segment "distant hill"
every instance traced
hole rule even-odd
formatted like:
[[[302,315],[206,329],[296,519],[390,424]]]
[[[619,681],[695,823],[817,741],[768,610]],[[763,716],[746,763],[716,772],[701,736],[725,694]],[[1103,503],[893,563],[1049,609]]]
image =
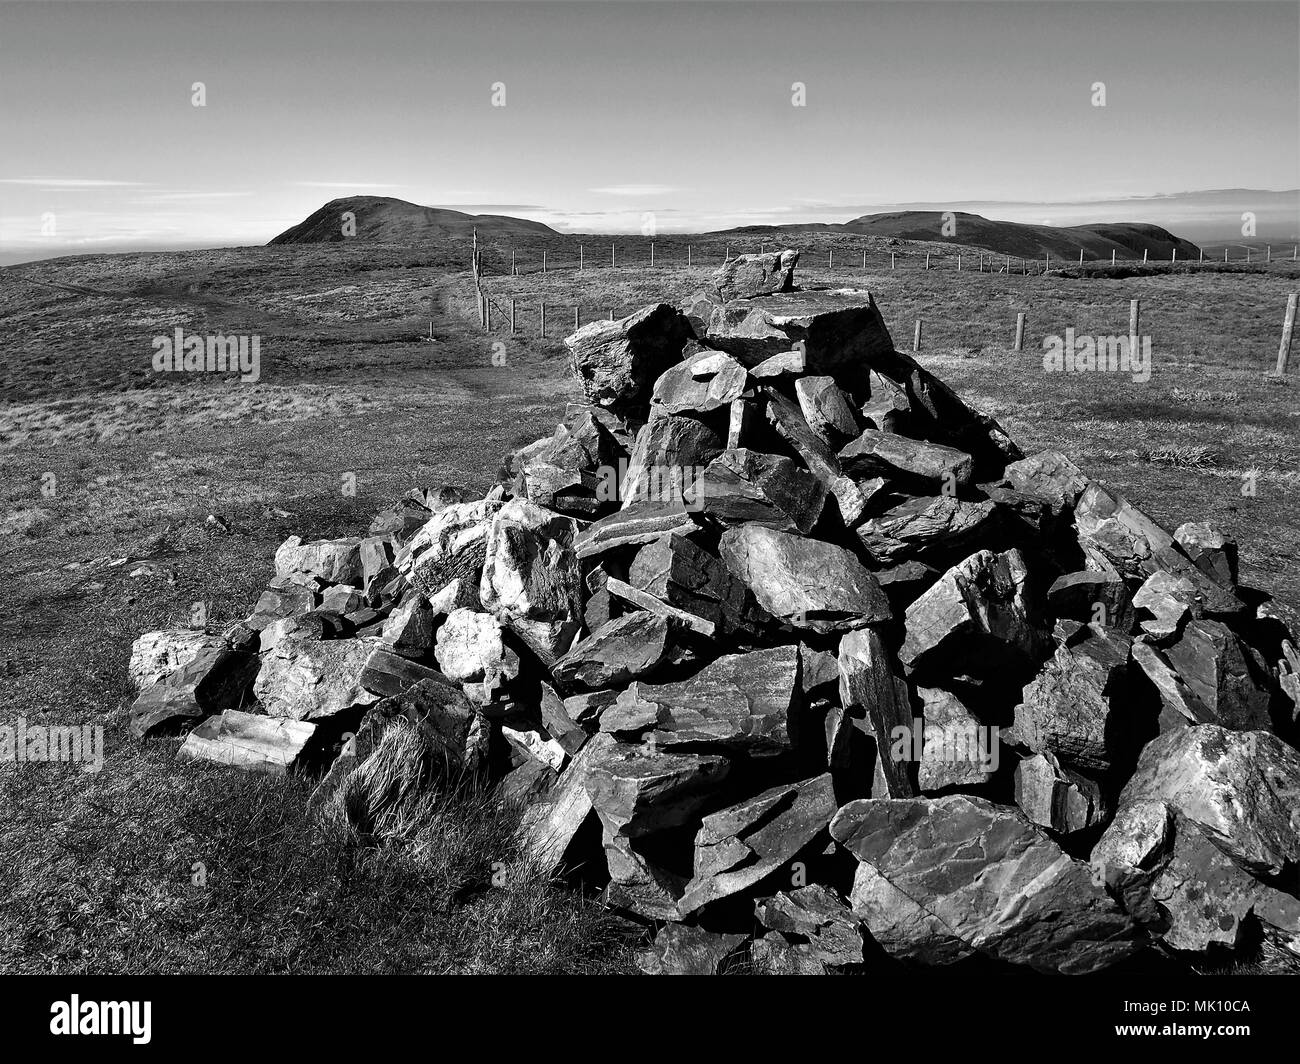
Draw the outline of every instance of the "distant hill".
[[[355,196],[330,201],[298,224],[273,238],[270,245],[335,242],[347,239],[408,245],[469,238],[473,229],[477,226],[481,238],[489,241],[505,237],[540,236],[557,236],[556,231],[542,223],[502,215],[472,215],[449,209],[426,207],[391,197]],[[344,237],[342,215],[349,211],[355,216],[356,236]]]
[[[943,236],[943,211],[904,211],[893,213],[865,215],[833,228],[843,232],[907,240],[938,242],[980,247],[1002,254],[1026,258],[1042,258],[1046,253],[1063,260],[1077,260],[1081,249],[1088,259],[1108,259],[1114,250],[1120,258],[1132,258],[1147,251],[1154,260],[1168,260],[1176,247],[1179,259],[1196,259],[1201,251],[1197,246],[1156,225],[1137,223],[1094,224],[1067,228],[992,220],[974,214],[955,212],[955,234],[949,237]]]

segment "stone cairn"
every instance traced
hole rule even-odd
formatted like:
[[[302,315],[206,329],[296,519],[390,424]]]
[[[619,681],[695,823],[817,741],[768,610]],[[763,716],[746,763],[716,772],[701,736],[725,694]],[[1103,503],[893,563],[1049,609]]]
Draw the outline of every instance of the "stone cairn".
[[[658,928],[638,963],[648,972],[856,970],[892,958],[938,966],[971,958],[1053,972],[1094,972],[1148,951],[1175,956],[1246,948],[1262,939],[1300,953],[1300,766],[1295,615],[1237,581],[1236,546],[1204,522],[1170,532],[1054,451],[1025,457],[1005,432],[895,346],[867,291],[799,291],[793,282],[797,251],[732,259],[683,307],[661,304],[582,328],[565,341],[587,401],[571,406],[553,435],[515,452],[484,499],[450,488],[407,496],[375,519],[368,537],[283,544],[253,616],[221,635],[189,630],[149,633],[136,642],[130,668],[141,689],[130,719],[140,737],[193,725],[178,755],[270,772],[324,770],[313,802],[342,802],[374,828],[400,779],[415,792],[448,773],[474,772],[522,808],[522,851],[549,874],[573,870],[602,885],[608,904]]]

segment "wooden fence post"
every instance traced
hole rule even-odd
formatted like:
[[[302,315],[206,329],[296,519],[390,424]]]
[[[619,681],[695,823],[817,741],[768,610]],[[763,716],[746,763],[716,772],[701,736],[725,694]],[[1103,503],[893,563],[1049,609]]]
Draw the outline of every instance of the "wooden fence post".
[[[545,339],[546,333],[546,305],[544,301],[542,301],[540,307],[540,336]]]
[[[891,270],[895,269],[895,253],[891,251],[891,267],[890,265]]]
[[[1116,262],[1116,252],[1113,248],[1112,253],[1112,266],[1115,266]]]
[[[514,249],[511,252],[511,275],[513,276],[517,275],[516,262],[516,255]]]
[[[654,267],[655,247],[653,240],[650,244],[650,266]]]
[[[512,297],[510,301],[510,335],[516,335],[516,299]]]
[[[1288,296],[1288,301],[1283,330],[1278,356],[1276,372],[1279,377],[1286,373],[1297,305],[1297,295],[1293,293]]]
[[[1045,252],[1045,264],[1044,273],[1048,272],[1050,269],[1050,251]]]
[[[688,269],[691,265],[691,246],[692,245],[688,244],[687,249],[687,263]]]
[[[916,353],[921,350],[922,332],[922,321],[919,317],[915,323],[914,333],[913,352]]]
[[[928,271],[930,268],[930,252],[927,251],[926,256],[925,265],[925,269]]]
[[[547,253],[544,249],[543,254],[543,273],[546,274],[547,272]]]
[[[579,262],[579,271],[583,271],[584,261],[584,250],[581,244],[579,250],[580,255]]]
[[[957,262],[957,271],[960,272],[962,268],[962,256],[959,252]]]
[[[1081,247],[1079,258],[1079,264],[1082,265],[1084,260],[1084,251]]]
[[[608,320],[613,321],[615,320],[614,316],[614,312],[612,308],[608,312]]]
[[[867,253],[864,249],[862,259],[863,259],[862,266],[864,270],[867,268]]]
[[[579,307],[575,305],[574,310],[574,330],[577,331],[579,327]]]
[[[1025,320],[1025,316],[1024,312],[1018,312],[1016,324],[1014,350],[1018,352],[1022,351],[1023,347],[1023,341]]]
[[[485,331],[490,332],[492,327],[491,318],[491,300],[484,294],[485,320]]]
[[[833,268],[833,249],[828,250],[828,268]]]
[[[1271,245],[1266,245],[1266,263],[1271,263]]]
[[[1148,249],[1144,248],[1143,257],[1143,263],[1148,263]]]
[[[1140,310],[1140,303],[1139,299],[1132,299],[1130,302],[1130,311],[1129,334],[1131,344],[1135,344],[1139,334]]]
[[[1176,247],[1173,247],[1171,254],[1171,263],[1176,263],[1176,259],[1177,251]]]
[[[616,263],[615,256],[615,243],[611,241],[611,268],[615,267]]]

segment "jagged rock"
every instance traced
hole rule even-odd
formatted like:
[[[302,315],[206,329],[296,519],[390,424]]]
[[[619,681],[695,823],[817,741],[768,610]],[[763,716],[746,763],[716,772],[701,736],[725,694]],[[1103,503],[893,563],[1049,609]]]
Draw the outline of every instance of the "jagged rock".
[[[1197,590],[1205,614],[1232,615],[1242,612],[1244,605],[1232,591],[1215,583],[1191,562],[1170,533],[1123,497],[1091,483],[1076,504],[1075,519],[1078,540],[1092,567],[1104,571],[1112,567],[1129,579],[1142,580],[1161,569],[1188,579]]]
[[[1191,724],[1215,723],[1211,714],[1172,667],[1159,649],[1139,638],[1131,647],[1131,659],[1153,687],[1161,703],[1158,725],[1161,732]]]
[[[1226,727],[1246,731],[1272,731],[1269,707],[1270,697],[1245,648],[1236,635],[1220,622],[1202,619],[1187,622],[1180,640],[1163,652],[1165,659],[1183,681],[1202,710],[1192,706],[1198,722],[1221,724]]]
[[[747,394],[733,400],[729,407],[728,418],[728,430],[726,440],[726,449],[735,449],[747,444],[754,433],[754,427],[757,421],[757,404],[754,398]]]
[[[501,625],[494,616],[465,609],[453,610],[438,631],[434,655],[443,674],[452,680],[463,683],[482,682],[488,679],[512,679],[518,676],[520,663],[515,652],[503,644]]]
[[[937,798],[853,801],[839,810],[831,824],[831,835],[860,861],[850,901],[855,914],[863,920],[873,939],[891,955],[930,964],[949,964],[976,953],[1044,971],[1078,975],[1103,969],[1126,958],[1141,945],[1134,927],[1101,887],[1094,885],[1089,865],[1072,859],[1018,810],[964,794]]]
[[[602,407],[638,410],[648,403],[653,382],[667,369],[680,360],[683,348],[693,331],[687,317],[669,304],[652,304],[616,321],[599,320],[589,323],[565,339],[573,372],[580,382],[589,401]]]
[[[1077,640],[1058,646],[1053,657],[1023,690],[1023,702],[1016,706],[1014,723],[1008,738],[1036,753],[1051,753],[1069,764],[1085,770],[1104,772],[1131,746],[1138,741],[1133,714],[1127,672],[1131,643],[1128,637],[1112,629],[1086,626]]]
[[[662,921],[679,921],[678,904],[686,884],[685,878],[661,867],[637,849],[642,839],[629,839],[603,827],[602,843],[610,881],[606,890],[605,901],[611,908],[627,910],[647,919]]]
[[[890,620],[893,615],[878,582],[851,552],[829,543],[809,539],[752,524],[725,531],[720,542],[720,553],[731,572],[746,584],[767,613],[795,627],[824,633],[847,631]]]
[[[909,499],[862,523],[856,532],[861,543],[881,565],[896,565],[905,560],[959,552],[968,546],[985,530],[995,505],[988,501],[973,503],[945,495]]]
[[[593,557],[620,547],[647,543],[672,533],[686,534],[696,528],[682,500],[670,503],[634,502],[617,512],[592,523],[577,537],[576,550],[579,558]]]
[[[368,720],[375,731],[375,739],[386,723],[400,716],[420,731],[449,773],[476,768],[482,756],[474,726],[477,718],[473,708],[456,685],[442,676],[435,674],[421,679],[394,695],[382,699],[368,711],[358,731],[358,738],[366,729]]]
[[[861,488],[841,470],[834,451],[811,429],[797,403],[773,387],[764,385],[761,390],[767,400],[766,413],[769,421],[778,433],[796,452],[812,474],[819,480],[834,499],[844,525],[851,528],[860,521],[868,500]]]
[[[708,324],[714,311],[722,302],[720,293],[714,288],[698,289],[680,304],[680,310],[688,322],[695,336],[702,337],[707,332]]]
[[[397,568],[408,576],[413,586],[432,599],[458,579],[465,586],[477,586],[483,569],[487,541],[493,517],[501,507],[499,502],[482,500],[477,502],[451,505],[436,513],[424,527],[415,534],[396,560]]]
[[[520,759],[537,761],[558,773],[563,767],[568,758],[566,751],[556,740],[533,729],[517,729],[503,723],[500,728],[502,737],[514,750]]]
[[[1132,604],[1136,609],[1145,611],[1151,616],[1139,622],[1140,628],[1156,641],[1163,640],[1178,633],[1185,618],[1202,615],[1202,601],[1194,586],[1186,579],[1164,571],[1157,571],[1148,578],[1133,596]]]
[[[795,380],[795,392],[803,416],[811,430],[831,448],[839,447],[859,433],[859,423],[849,397],[836,384],[834,378],[827,376],[803,376]]]
[[[428,522],[433,513],[427,506],[413,498],[404,497],[378,514],[372,521],[368,529],[372,536],[391,536],[398,544],[403,543]]]
[[[810,944],[796,942],[776,931],[770,931],[756,938],[751,943],[749,952],[751,968],[755,974],[770,975],[822,975],[827,973],[827,966],[817,955]]]
[[[261,630],[278,619],[300,615],[312,610],[317,602],[314,578],[304,578],[311,580],[310,585],[297,582],[291,577],[275,577],[268,588],[262,592],[254,608],[254,612],[245,623],[254,630]]]
[[[582,614],[581,597],[582,579],[574,546],[578,528],[575,520],[548,512],[522,499],[508,502],[494,515],[487,539],[480,594],[484,607],[498,618],[504,626],[515,632],[545,663],[551,663],[566,650],[580,626]]]
[[[291,637],[282,640],[262,657],[260,670],[254,683],[254,693],[270,716],[302,720],[318,721],[352,709],[372,705],[380,697],[362,685],[361,676],[375,646],[374,640],[345,639],[323,640]]]
[[[718,934],[680,923],[669,923],[659,930],[651,947],[636,953],[636,964],[643,973],[650,975],[718,975],[724,961],[736,951],[746,938],[745,934]]]
[[[707,905],[751,887],[793,858],[824,831],[837,810],[830,773],[799,782],[779,785],[757,796],[704,817],[695,839],[694,874],[677,906],[684,917]]]
[[[906,637],[898,655],[905,666],[913,670],[941,670],[950,676],[966,674],[1004,677],[1006,669],[1017,675],[1035,668],[1050,646],[1031,621],[1026,596],[1027,566],[1017,549],[998,554],[983,549],[950,569],[906,611]]]
[[[611,736],[594,735],[569,762],[543,801],[529,807],[522,818],[519,833],[522,848],[542,873],[553,873],[561,867],[570,844],[593,808],[588,791],[589,774],[593,764],[610,753],[616,744]]]
[[[813,884],[788,892],[782,892],[755,903],[755,917],[764,928],[805,939],[809,953],[822,965],[841,966],[864,963],[863,940],[860,923],[843,900],[831,890],[819,884]]]
[[[585,578],[586,598],[583,608],[583,626],[588,633],[594,632],[619,615],[617,605],[609,589],[609,577],[603,567],[592,568]]]
[[[749,371],[750,376],[757,380],[764,380],[785,377],[798,377],[803,375],[806,370],[806,359],[802,347],[774,354],[753,366]]]
[[[897,728],[912,729],[913,717],[906,682],[893,671],[891,658],[878,632],[869,630],[847,632],[840,640],[838,658],[840,677],[840,704],[851,714],[866,716],[874,734],[881,765],[890,797],[901,798],[917,794],[910,761],[894,758],[893,732]]]
[[[530,759],[508,770],[497,784],[495,793],[499,802],[506,806],[525,809],[525,816],[531,807],[539,806],[546,801],[558,782],[559,774],[547,765],[537,760]]]
[[[145,684],[129,711],[130,729],[135,738],[144,738],[170,730],[191,720],[200,719],[227,709],[236,709],[246,702],[250,683],[259,669],[258,658],[254,655],[233,647],[224,639],[199,646],[191,656],[180,642],[170,641],[167,652],[171,656],[187,655],[178,667]],[[153,657],[146,672],[142,661],[139,675],[158,675],[158,657]],[[151,645],[161,653],[161,642],[155,642]]]
[[[703,512],[726,527],[752,522],[782,531],[808,534],[820,517],[826,494],[824,485],[790,459],[739,448],[724,451],[706,467],[700,482],[700,492]]]
[[[593,806],[608,831],[630,838],[648,834],[689,823],[728,773],[731,765],[726,757],[714,754],[652,752],[643,747],[620,743],[604,749],[587,770],[586,787]]]
[[[543,728],[558,743],[565,753],[571,756],[577,753],[587,741],[587,733],[570,717],[568,708],[553,687],[543,682],[541,686],[541,698],[540,709]]]
[[[139,636],[132,645],[128,673],[134,687],[138,690],[164,678],[195,658],[203,649],[218,649],[227,645],[227,641],[219,635],[209,633],[202,629],[184,628],[148,632]]]
[[[682,625],[664,616],[638,611],[616,618],[577,643],[553,664],[552,671],[557,682],[565,686],[596,688],[619,686],[665,665],[679,662],[690,655],[682,644]]]
[[[659,537],[638,550],[629,567],[628,583],[673,607],[708,621],[721,631],[729,632],[743,625],[746,618],[746,594],[744,584],[733,576],[721,560],[701,547],[685,535],[673,532]]]
[[[326,589],[322,592],[320,610],[335,613],[341,616],[359,610],[363,603],[362,594],[355,588],[345,585],[335,585]]]
[[[885,593],[895,614],[903,614],[909,605],[940,577],[940,571],[922,561],[912,559],[878,571],[874,574]]]
[[[975,463],[970,455],[951,447],[911,439],[907,437],[873,429],[866,429],[838,453],[840,468],[849,475],[856,477],[879,477],[923,490],[937,488],[952,492],[971,483]]]
[[[434,618],[445,617],[455,610],[461,608],[480,609],[482,604],[479,595],[479,577],[460,577],[451,581],[439,590],[429,595],[428,604]]]
[[[780,752],[790,746],[792,717],[799,709],[798,650],[793,646],[783,646],[723,656],[685,680],[664,684],[633,683],[600,717],[600,730],[634,735],[654,727],[651,738],[661,747],[719,746],[758,753]]]
[[[587,405],[571,405],[566,412],[566,417],[547,444],[520,457],[516,493],[541,506],[563,512],[589,516],[609,507],[616,501],[617,485],[614,475],[619,461],[626,458],[627,453],[603,418],[609,418],[609,413]]]
[[[687,416],[663,415],[652,420],[640,430],[619,489],[622,510],[634,504],[683,502],[688,509],[698,510],[700,505],[698,480],[702,471],[722,450],[722,440],[714,430],[703,422]]]
[[[383,624],[382,639],[400,653],[421,654],[434,645],[434,623],[435,615],[424,596],[415,595],[393,609]]]
[[[799,258],[799,251],[787,249],[780,252],[753,254],[742,254],[726,260],[713,274],[712,283],[724,301],[770,295],[774,293],[792,291],[794,287],[794,270]]]
[[[291,536],[276,550],[275,563],[277,575],[283,577],[299,574],[319,578],[324,584],[349,584],[360,587],[362,583],[362,571],[360,555],[360,540],[356,538],[317,541],[304,543],[299,536]]]
[[[747,372],[739,362],[722,352],[703,351],[664,371],[655,383],[651,401],[652,415],[657,412],[673,415],[691,413],[705,413],[729,405],[741,396],[747,385]]]
[[[822,292],[778,294],[759,300],[731,302],[713,309],[705,340],[710,347],[727,352],[747,366],[754,366],[801,343],[808,373],[831,376],[850,392],[866,394],[866,374],[874,355],[887,355],[893,352],[893,341],[870,294],[844,295]]]
[[[368,641],[372,647],[358,680],[362,687],[380,697],[390,697],[398,694],[422,680],[432,680],[447,683],[451,682],[435,670],[395,653],[392,648],[379,641]]]
[[[176,754],[179,760],[205,760],[224,765],[277,775],[283,775],[297,768],[304,751],[316,730],[316,726],[306,722],[278,719],[228,708],[219,716],[213,717],[194,727]]]
[[[1185,522],[1174,531],[1174,538],[1198,569],[1223,587],[1234,587],[1238,580],[1238,551],[1237,544],[1209,522]]]
[[[581,692],[563,699],[565,709],[570,718],[580,726],[587,727],[597,722],[601,713],[616,700],[619,692],[611,690],[599,690],[590,692]]]
[[[1100,787],[1094,782],[1064,769],[1050,753],[1033,755],[1020,761],[1014,771],[1015,802],[1033,823],[1064,835],[1080,832],[1099,824],[1106,814]]]
[[[1132,628],[1134,617],[1133,605],[1125,582],[1117,573],[1087,570],[1063,575],[1055,580],[1047,592],[1048,608],[1056,617],[1070,619],[1086,624],[1093,623],[1127,632]]]
[[[717,626],[709,620],[668,605],[654,596],[635,588],[623,581],[611,577],[606,580],[606,588],[611,595],[639,610],[654,614],[708,638],[713,638],[717,631]]]
[[[1068,458],[1057,451],[1043,451],[1007,465],[1004,474],[1006,480],[1015,490],[1047,502],[1056,512],[1072,509],[1089,484],[1088,477]]]
[[[1133,774],[1120,794],[1115,820],[1094,851],[1094,860],[1112,858],[1135,823],[1151,823],[1164,816],[1165,810],[1174,810],[1196,824],[1219,849],[1253,875],[1276,876],[1300,857],[1300,753],[1269,733],[1232,731],[1216,725],[1201,725],[1168,731],[1145,745]]]
[[[918,686],[917,693],[923,704],[922,758],[918,767],[918,786],[922,792],[936,792],[952,787],[984,785],[998,766],[999,744],[997,729],[984,726],[955,695],[943,689]]]

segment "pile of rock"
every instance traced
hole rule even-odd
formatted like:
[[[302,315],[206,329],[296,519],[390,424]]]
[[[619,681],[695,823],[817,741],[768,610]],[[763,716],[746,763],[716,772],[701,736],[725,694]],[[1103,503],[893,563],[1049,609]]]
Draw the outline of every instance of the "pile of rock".
[[[273,579],[250,618],[222,636],[184,631],[142,636],[130,665],[143,690],[131,714],[138,735],[198,720],[180,754],[275,772],[334,760],[318,792],[324,798],[358,778],[395,728],[422,737],[420,779],[469,770],[489,774],[505,797],[524,803],[522,845],[545,869],[603,880],[609,905],[662,926],[640,963],[649,972],[713,971],[740,958],[760,971],[819,972],[879,963],[881,954],[935,965],[975,958],[1064,973],[1100,970],[1146,949],[1193,951],[1244,946],[1261,934],[1300,952],[1300,755],[1295,751],[1298,661],[1284,610],[1237,583],[1235,546],[1205,523],[1169,531],[1053,451],[1025,457],[1001,429],[895,346],[866,291],[794,291],[795,252],[734,259],[683,308],[662,304],[584,327],[566,340],[588,401],[571,407],[553,435],[520,450],[484,499],[451,489],[408,497],[378,517],[366,538],[282,545]]]

